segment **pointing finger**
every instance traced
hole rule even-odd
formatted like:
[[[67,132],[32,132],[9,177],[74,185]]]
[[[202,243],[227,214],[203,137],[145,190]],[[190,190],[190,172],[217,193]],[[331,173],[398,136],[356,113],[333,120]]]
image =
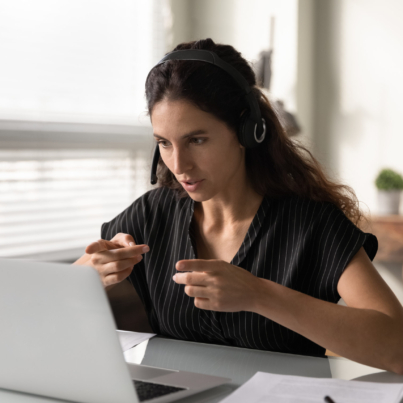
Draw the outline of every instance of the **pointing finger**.
[[[210,260],[198,259],[194,259],[190,260],[181,260],[177,262],[175,267],[179,271],[189,271],[206,272],[210,272],[215,270],[215,266],[218,261],[214,259]]]
[[[113,261],[118,260],[129,258],[143,254],[148,252],[151,249],[147,246],[149,245],[142,244],[144,245],[137,245],[129,247],[121,248],[102,252],[102,253],[105,257],[105,258]]]
[[[117,244],[113,242],[101,239],[97,241],[92,243],[86,247],[85,252],[85,253],[90,254],[107,250],[116,249],[122,247]]]

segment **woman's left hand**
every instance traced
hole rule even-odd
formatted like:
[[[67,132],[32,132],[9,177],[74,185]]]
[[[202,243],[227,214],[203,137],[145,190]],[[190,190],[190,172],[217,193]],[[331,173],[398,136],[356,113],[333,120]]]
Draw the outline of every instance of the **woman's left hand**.
[[[189,296],[195,298],[194,303],[196,307],[201,309],[225,312],[253,311],[257,300],[261,279],[253,275],[246,270],[221,260],[211,260],[195,259],[193,260],[182,260],[177,262],[176,267],[177,271],[186,271],[186,273],[177,273],[172,277],[176,283],[185,285],[185,293]]]

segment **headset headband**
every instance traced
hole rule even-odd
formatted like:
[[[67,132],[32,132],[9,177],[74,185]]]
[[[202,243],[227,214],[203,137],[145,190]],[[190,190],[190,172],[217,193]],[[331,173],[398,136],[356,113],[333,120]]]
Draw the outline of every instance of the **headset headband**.
[[[255,96],[253,96],[251,87],[241,73],[231,65],[223,60],[214,52],[202,49],[191,49],[187,50],[179,50],[170,52],[159,61],[150,71],[147,77],[147,79],[153,68],[169,60],[184,60],[203,61],[215,65],[228,73],[238,84],[244,91],[246,100],[249,105],[250,114],[250,118],[254,120],[260,127],[261,123],[261,115],[259,106]]]

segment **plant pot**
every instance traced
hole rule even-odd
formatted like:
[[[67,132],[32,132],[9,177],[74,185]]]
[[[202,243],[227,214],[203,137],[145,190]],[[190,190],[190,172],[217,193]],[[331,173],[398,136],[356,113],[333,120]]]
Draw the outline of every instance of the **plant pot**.
[[[383,190],[378,190],[378,215],[395,215],[399,214],[399,209],[401,193],[401,190],[391,190],[387,191]]]

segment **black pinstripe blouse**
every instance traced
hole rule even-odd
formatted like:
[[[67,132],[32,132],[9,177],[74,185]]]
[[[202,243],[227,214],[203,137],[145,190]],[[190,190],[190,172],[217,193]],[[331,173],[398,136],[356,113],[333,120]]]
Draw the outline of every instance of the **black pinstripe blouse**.
[[[178,199],[175,191],[165,188],[157,188],[146,193],[111,221],[102,225],[101,238],[109,240],[119,232],[131,234],[137,244],[149,244],[150,250],[136,266],[129,277],[143,303],[151,326],[155,333],[178,339],[308,355],[324,355],[325,348],[263,316],[249,312],[224,313],[198,309],[194,306],[193,299],[185,294],[184,285],[176,284],[171,278],[176,272],[175,265],[178,260],[198,258],[190,227],[194,209],[194,201],[189,197]],[[255,275],[275,282],[322,300],[337,303],[340,297],[337,291],[338,282],[343,270],[362,245],[371,260],[376,256],[378,244],[375,236],[361,231],[338,209],[330,203],[321,203],[295,197],[276,199],[265,197],[252,221],[241,247],[230,263],[241,267]]]

